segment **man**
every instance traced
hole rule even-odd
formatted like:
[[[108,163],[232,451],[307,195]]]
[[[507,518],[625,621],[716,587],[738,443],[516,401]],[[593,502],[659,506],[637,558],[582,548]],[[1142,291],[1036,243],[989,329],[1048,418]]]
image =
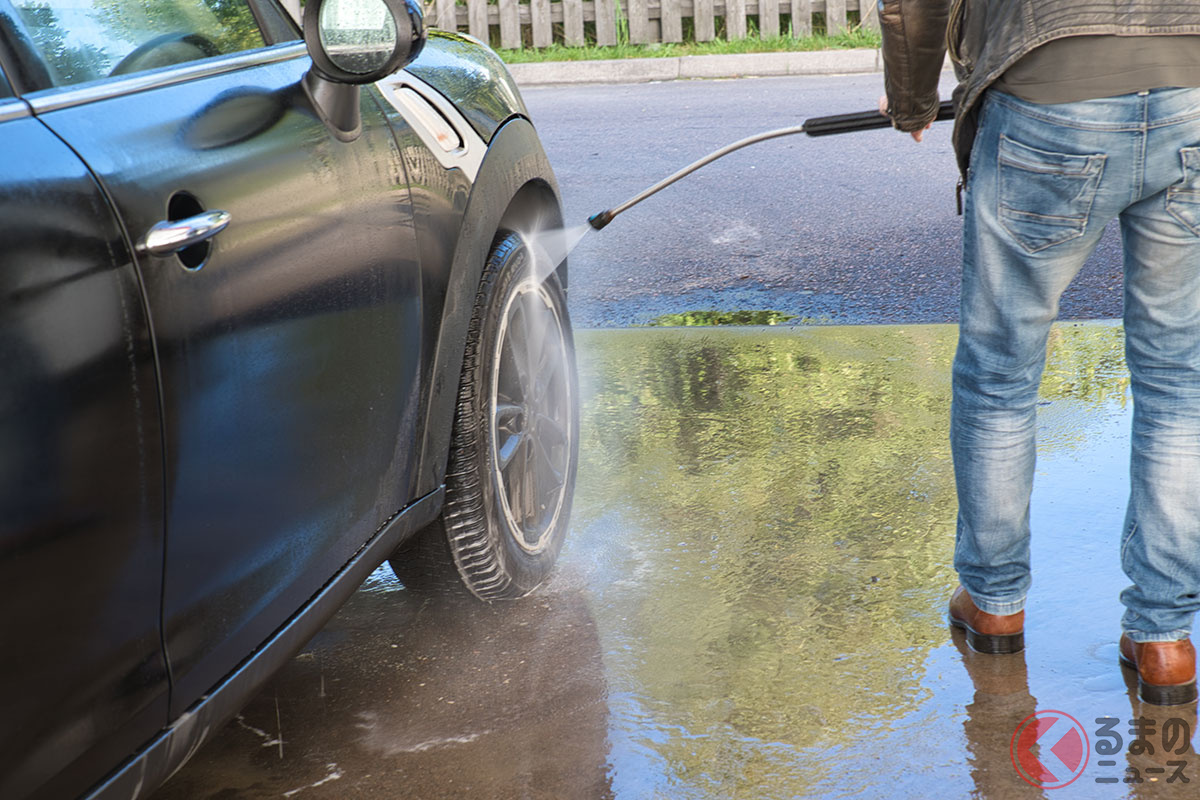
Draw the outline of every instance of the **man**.
[[[1175,704],[1196,699],[1195,652],[1188,636],[1200,603],[1200,87],[1200,61],[1200,3],[1177,0],[1053,0],[939,0],[880,0],[888,108],[895,127],[919,137],[937,112],[937,83],[947,44],[959,79],[954,143],[965,186],[963,278],[959,344],[954,363],[951,435],[959,504],[955,558],[961,585],[950,599],[950,623],[965,629],[971,647],[985,653],[1017,652],[1023,648],[1023,611],[1029,583],[1029,502],[1035,458],[1035,409],[1050,324],[1057,314],[1059,297],[1094,248],[1109,220],[1119,218],[1124,242],[1126,351],[1134,400],[1130,498],[1119,552],[1132,585],[1123,591],[1121,661],[1138,671],[1139,692],[1146,703]]]

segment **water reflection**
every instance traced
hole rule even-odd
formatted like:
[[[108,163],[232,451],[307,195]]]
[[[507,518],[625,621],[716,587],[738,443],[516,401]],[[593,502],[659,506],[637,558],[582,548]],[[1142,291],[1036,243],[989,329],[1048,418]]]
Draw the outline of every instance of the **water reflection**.
[[[801,329],[790,331],[613,331],[580,336],[586,398],[580,494],[570,556],[591,563],[594,607],[604,641],[613,708],[613,786],[621,797],[1034,797],[1043,793],[1014,774],[1008,747],[1017,724],[1036,709],[1061,709],[1083,720],[1128,715],[1129,700],[1114,656],[1120,610],[1117,541],[1126,489],[1127,399],[1120,328],[1103,324],[1058,327],[1054,331],[1042,403],[1039,485],[1035,493],[1035,584],[1030,606],[1029,652],[1010,665],[987,665],[962,656],[948,635],[942,614],[955,578],[950,568],[955,500],[946,435],[954,329],[944,327]],[[1097,784],[1091,764],[1081,779],[1055,797],[1125,797],[1129,787]]]
[[[647,722],[616,734],[614,786],[622,790],[626,775],[660,771],[656,792],[687,797],[786,797],[827,795],[847,786],[845,757],[860,747],[879,754],[874,727],[915,712],[927,694],[919,666],[926,651],[946,641],[939,602],[953,582],[949,567],[953,488],[944,430],[948,416],[947,366],[954,345],[953,329],[926,327],[881,333],[878,329],[811,329],[788,335],[759,331],[606,332],[583,339],[585,395],[593,398],[585,413],[577,540],[598,550],[593,585],[604,613],[624,621],[610,632],[610,676],[628,676]],[[628,762],[620,761],[622,736],[631,737]],[[655,752],[652,762],[635,746]]]
[[[1014,768],[1010,751],[1013,734],[1021,723],[1037,711],[1037,700],[1030,694],[1025,653],[997,656],[980,655],[969,649],[961,630],[951,629],[952,641],[962,660],[962,664],[974,690],[970,703],[965,707],[966,715],[963,726],[966,743],[966,756],[975,795],[981,798],[1043,798],[1046,792],[1022,779]],[[1051,781],[1050,776],[1038,776]]]
[[[1105,773],[1111,780],[1119,769],[1124,769],[1119,782],[1129,787],[1129,796],[1138,800],[1153,798],[1194,798],[1198,794],[1195,782],[1200,776],[1200,766],[1192,738],[1197,730],[1197,708],[1195,704],[1166,708],[1144,704],[1137,697],[1136,680],[1130,671],[1126,676],[1130,709],[1129,715],[1113,725],[1115,732],[1122,736],[1125,744],[1124,761],[1118,753],[1107,757],[1116,762],[1116,769],[1105,767]],[[1110,734],[1106,739],[1120,752]]]
[[[1200,779],[1200,763],[1191,749],[1196,709],[1142,707],[1116,660],[1122,576],[1117,556],[1126,485],[1129,410],[1119,327],[1092,323],[1054,329],[1041,408],[1038,484],[1034,496],[1034,576],[1024,654],[985,658],[970,652],[944,622],[945,601],[956,581],[950,566],[955,504],[946,433],[954,329],[946,327],[585,331],[577,335],[585,409],[574,527],[551,585],[518,604],[487,607],[397,591],[361,592],[309,651],[323,666],[301,661],[251,706],[246,722],[270,734],[276,697],[315,696],[319,672],[338,662],[340,699],[303,718],[283,704],[284,740],[300,740],[303,765],[268,773],[263,765],[189,774],[186,797],[240,774],[278,790],[322,780],[327,763],[344,769],[337,786],[306,789],[306,797],[370,796],[401,785],[407,797],[461,797],[484,786],[488,797],[749,798],[1193,798],[1196,783],[1168,782],[1167,760],[1184,761],[1189,781]],[[1092,750],[1081,778],[1053,794],[1024,782],[1013,769],[1009,747],[1015,730],[1031,713],[1062,710],[1084,724]],[[1156,752],[1131,752],[1130,720],[1154,719]],[[1116,719],[1122,740],[1103,756],[1098,719]],[[531,677],[537,688],[504,700],[503,686]],[[545,710],[538,698],[562,683],[567,698]],[[371,757],[345,770],[356,747]],[[443,697],[470,705],[448,713]]]

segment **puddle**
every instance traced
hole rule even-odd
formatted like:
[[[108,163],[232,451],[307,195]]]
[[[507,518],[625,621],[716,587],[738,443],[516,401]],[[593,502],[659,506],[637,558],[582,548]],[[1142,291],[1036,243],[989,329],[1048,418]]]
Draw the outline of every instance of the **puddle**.
[[[698,310],[679,313],[663,314],[652,319],[645,325],[652,327],[735,326],[774,326],[796,318],[796,315],[770,310],[747,310],[731,311]]]
[[[1024,653],[1000,658],[974,655],[943,621],[945,601],[957,581],[950,567],[955,500],[946,430],[955,329],[945,326],[822,328],[698,328],[579,331],[577,337],[583,398],[582,453],[572,531],[551,583],[519,603],[485,606],[455,595],[418,595],[377,576],[264,692],[156,797],[271,797],[304,786],[303,797],[740,798],[1194,798],[1195,784],[1170,779],[1182,759],[1188,780],[1200,780],[1200,763],[1186,741],[1196,732],[1195,707],[1163,709],[1138,703],[1114,655],[1120,617],[1118,548],[1126,486],[1129,405],[1119,326],[1083,324],[1054,328],[1042,399],[1038,474],[1033,506],[1034,570]],[[1087,738],[1086,759],[1042,745],[1028,749],[1055,771],[1074,761],[1082,774],[1052,794],[1020,779],[1009,750],[1016,730],[1030,714],[1053,711],[1079,720]],[[1138,717],[1154,721],[1153,752],[1129,750]],[[283,740],[283,757],[246,730],[246,725]],[[331,764],[342,777],[324,786]]]
[[[1033,509],[1035,574],[1025,655],[1005,660],[979,658],[950,636],[943,618],[946,599],[956,582],[951,563],[955,498],[947,435],[954,328],[930,326],[588,332],[579,338],[585,392],[584,459],[569,558],[590,568],[587,582],[604,649],[612,715],[612,785],[617,797],[843,798],[1043,797],[1014,771],[1009,747],[1016,727],[1035,711],[1059,710],[1080,720],[1094,743],[1101,718],[1118,719],[1123,742],[1116,756],[1091,755],[1078,779],[1052,796],[1073,798],[1186,797],[1193,790],[1141,755],[1128,755],[1130,718],[1180,719],[1194,732],[1191,714],[1141,705],[1112,655],[1120,619],[1118,545],[1127,487],[1128,388],[1119,326],[1095,324],[1057,327],[1053,332],[1041,413],[1038,484]],[[1138,769],[1144,784],[1125,784],[1128,768]],[[1189,750],[1191,779],[1200,775],[1200,763]]]

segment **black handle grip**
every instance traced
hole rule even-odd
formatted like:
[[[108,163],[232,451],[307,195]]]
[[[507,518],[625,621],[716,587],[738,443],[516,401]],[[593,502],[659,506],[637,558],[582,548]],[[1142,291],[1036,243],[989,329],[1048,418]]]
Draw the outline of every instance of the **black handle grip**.
[[[872,111],[812,118],[803,123],[804,132],[811,136],[820,136],[891,127],[891,119],[877,111]],[[954,106],[952,101],[943,101],[939,106],[935,121],[949,120],[954,118]]]

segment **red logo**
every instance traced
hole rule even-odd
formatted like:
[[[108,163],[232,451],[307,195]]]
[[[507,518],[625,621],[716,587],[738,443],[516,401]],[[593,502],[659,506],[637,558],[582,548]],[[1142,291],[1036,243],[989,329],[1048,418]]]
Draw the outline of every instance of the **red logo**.
[[[1082,774],[1088,762],[1089,748],[1087,733],[1081,724],[1067,713],[1053,710],[1037,712],[1024,719],[1015,729],[1010,746],[1012,762],[1018,774],[1027,782],[1036,787],[1047,789],[1061,788],[1071,783]]]

